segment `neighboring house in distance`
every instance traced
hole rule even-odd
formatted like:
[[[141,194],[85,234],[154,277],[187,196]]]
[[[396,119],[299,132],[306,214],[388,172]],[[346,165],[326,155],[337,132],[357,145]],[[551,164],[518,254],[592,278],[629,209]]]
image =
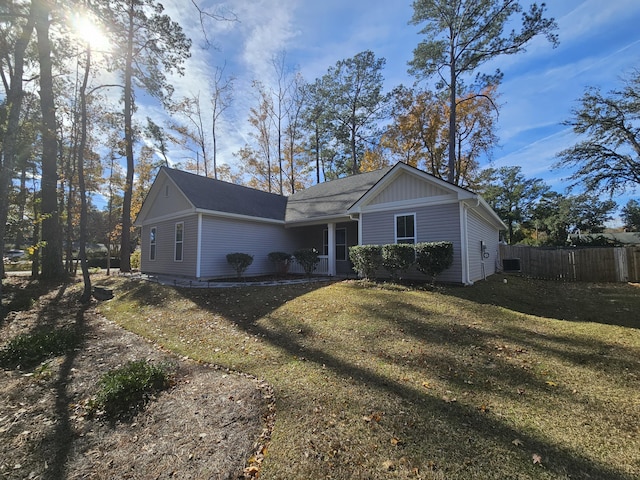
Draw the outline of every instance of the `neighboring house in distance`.
[[[245,275],[252,276],[274,273],[274,266],[266,256],[273,251],[292,252],[300,248],[317,248],[322,260],[315,273],[329,275],[353,273],[348,256],[348,248],[355,245],[447,241],[454,243],[454,260],[452,266],[438,277],[440,281],[469,284],[495,273],[498,262],[499,231],[507,228],[496,214],[480,196],[403,163],[391,167],[319,184],[285,197],[165,167],[161,168],[134,224],[142,229],[141,268],[142,273],[171,275],[204,280],[235,276],[235,271],[227,264],[226,254],[236,252],[248,253],[255,258]],[[424,278],[418,271],[413,276]]]
[[[627,246],[635,246],[640,245],[640,232],[614,232],[610,233],[578,234],[569,234],[567,241],[573,245],[578,245],[587,246],[591,244]]]

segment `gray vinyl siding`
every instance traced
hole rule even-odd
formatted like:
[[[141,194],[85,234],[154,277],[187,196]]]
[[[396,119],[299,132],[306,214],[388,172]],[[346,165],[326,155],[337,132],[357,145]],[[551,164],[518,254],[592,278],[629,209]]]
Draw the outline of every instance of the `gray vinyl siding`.
[[[155,198],[147,215],[146,218],[151,219],[157,217],[169,215],[173,213],[182,212],[186,210],[192,209],[192,206],[182,192],[172,184],[170,180],[165,177],[165,179],[155,193]]]
[[[498,255],[499,231],[470,208],[467,214],[468,221],[469,261],[469,266],[470,280],[473,282],[483,279],[485,274],[487,276],[495,273]],[[481,253],[481,241],[484,241],[487,247],[486,252],[490,257],[483,259]],[[482,270],[483,260],[484,262],[484,275]]]
[[[196,271],[197,249],[197,215],[190,216],[178,219],[144,225],[142,229],[141,250],[141,272],[151,274],[166,274],[185,277],[195,277]],[[184,222],[183,241],[183,261],[175,261],[175,235],[176,223]],[[150,229],[156,227],[156,259],[152,261],[149,256]]]
[[[274,273],[274,264],[268,260],[268,253],[275,251],[282,251],[291,253],[299,247],[298,234],[294,231],[285,229],[283,225],[217,217],[203,215],[202,224],[201,267],[200,278],[207,279],[233,277],[237,273],[227,264],[226,255],[235,252],[246,253],[253,256],[253,262],[245,273],[246,277]]]
[[[452,266],[438,277],[439,281],[459,283],[463,282],[462,273],[461,250],[461,240],[459,210],[459,203],[455,203],[416,207],[410,207],[380,212],[370,212],[361,214],[362,245],[374,245],[393,244],[395,240],[395,214],[416,214],[416,242],[448,241],[453,243],[454,253],[454,258]],[[426,278],[420,272],[415,271],[406,276],[414,278]]]

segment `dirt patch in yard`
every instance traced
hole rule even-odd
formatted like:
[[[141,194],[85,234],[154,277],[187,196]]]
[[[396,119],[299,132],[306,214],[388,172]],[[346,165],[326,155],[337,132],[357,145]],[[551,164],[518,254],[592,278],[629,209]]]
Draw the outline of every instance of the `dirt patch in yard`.
[[[255,379],[176,357],[141,338],[117,326],[95,313],[91,305],[85,310],[78,305],[79,285],[48,287],[22,279],[12,278],[5,282],[5,292],[9,293],[5,303],[11,309],[24,300],[25,295],[34,299],[28,310],[11,311],[0,325],[0,348],[17,335],[46,327],[75,329],[81,337],[80,346],[66,354],[49,359],[34,369],[0,370],[0,477],[10,479],[37,479],[82,478],[101,479],[124,478],[232,479],[255,474],[273,415],[270,387]],[[116,422],[91,414],[89,406],[97,391],[97,384],[103,373],[133,360],[171,363],[175,369],[174,383],[170,389],[159,394],[133,420]]]

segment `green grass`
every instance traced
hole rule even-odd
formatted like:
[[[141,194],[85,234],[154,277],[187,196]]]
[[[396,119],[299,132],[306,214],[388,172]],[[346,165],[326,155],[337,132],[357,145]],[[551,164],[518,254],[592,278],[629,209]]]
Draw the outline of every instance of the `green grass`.
[[[119,418],[130,418],[143,408],[154,394],[166,389],[170,386],[172,374],[168,365],[157,365],[144,360],[129,362],[123,366],[106,372],[101,378],[98,385],[98,391],[95,402],[95,408],[104,411],[107,416],[114,419]]]
[[[28,369],[32,368],[44,361],[50,358],[72,350],[77,346],[80,340],[79,336],[76,331],[69,327],[59,328],[46,327],[40,329],[35,332],[26,334],[20,334],[10,340],[0,351],[0,367],[12,369],[15,368]]]
[[[640,287],[629,285],[560,284],[510,277],[507,284],[497,275],[472,287],[451,287],[436,292],[347,281],[341,283],[211,290],[186,290],[133,282],[118,284],[116,300],[101,305],[102,313],[126,327],[179,353],[263,378],[273,386],[276,398],[276,422],[260,478],[306,478],[561,479],[565,478],[628,479],[640,477]]]

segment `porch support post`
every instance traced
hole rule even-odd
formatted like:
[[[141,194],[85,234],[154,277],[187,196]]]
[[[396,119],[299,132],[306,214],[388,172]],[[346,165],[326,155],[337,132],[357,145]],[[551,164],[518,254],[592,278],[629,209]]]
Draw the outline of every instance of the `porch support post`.
[[[328,223],[327,227],[328,229],[328,276],[336,276],[336,242],[335,244],[336,236],[336,223]]]

